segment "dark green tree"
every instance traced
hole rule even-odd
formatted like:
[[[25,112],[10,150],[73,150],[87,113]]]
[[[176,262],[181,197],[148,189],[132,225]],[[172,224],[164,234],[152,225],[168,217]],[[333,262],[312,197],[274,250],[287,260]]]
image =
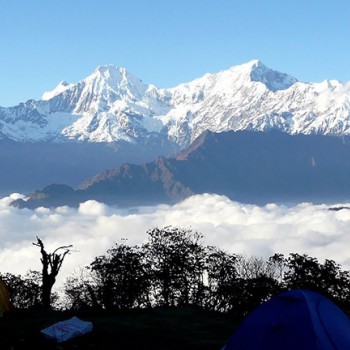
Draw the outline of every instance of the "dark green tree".
[[[212,310],[225,312],[233,308],[233,298],[238,296],[236,294],[237,277],[237,255],[229,254],[216,247],[208,246],[206,252],[206,261],[207,283],[208,291],[206,297],[206,307]]]
[[[65,297],[63,302],[64,308],[74,310],[81,310],[90,309],[97,310],[102,309],[102,302],[97,299],[96,292],[93,287],[94,284],[92,280],[90,272],[87,267],[80,269],[79,276],[76,272],[73,276],[73,274],[67,278],[64,287],[64,291]]]
[[[152,295],[157,305],[171,306],[200,304],[203,298],[204,288],[204,283],[203,279],[205,266],[205,250],[201,242],[202,236],[200,233],[187,229],[169,226],[162,228],[155,228],[147,231],[148,236],[148,240],[142,247],[149,267],[152,280]]]
[[[87,285],[87,292],[93,305],[99,304],[102,307],[108,310],[150,306],[149,296],[150,282],[148,274],[147,266],[144,260],[142,251],[137,246],[131,247],[124,244],[116,244],[114,248],[108,250],[106,255],[95,258],[89,267],[93,283]]]
[[[284,277],[284,284],[287,289],[294,289],[299,288],[312,290],[320,293],[328,297],[337,303],[348,309],[350,308],[350,304],[349,300],[350,294],[350,276],[349,271],[342,270],[341,266],[333,261],[326,259],[323,264],[316,259],[305,254],[301,255],[296,253],[291,253],[288,258],[285,259],[285,264],[287,268]]]
[[[36,308],[41,302],[41,289],[39,272],[29,271],[26,275],[22,276],[9,273],[0,274],[1,279],[6,283],[10,298],[12,306],[17,309],[23,309]]]

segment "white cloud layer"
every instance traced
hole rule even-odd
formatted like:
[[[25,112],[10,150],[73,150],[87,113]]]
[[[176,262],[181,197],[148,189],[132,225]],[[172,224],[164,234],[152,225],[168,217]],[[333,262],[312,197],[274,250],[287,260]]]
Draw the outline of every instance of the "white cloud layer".
[[[1,273],[25,274],[28,270],[41,270],[39,248],[33,245],[37,236],[44,242],[46,250],[50,252],[62,245],[73,244],[73,252],[67,256],[63,264],[56,287],[61,286],[66,277],[92,262],[95,257],[103,254],[117,242],[127,239],[128,245],[140,244],[147,239],[146,231],[155,227],[173,226],[192,229],[204,235],[203,243],[220,247],[226,251],[249,256],[253,255],[266,258],[276,253],[288,254],[292,253],[307,254],[312,257],[317,257],[321,263],[325,259],[333,259],[345,269],[350,269],[350,257],[349,253],[350,241],[349,227],[350,221],[350,209],[345,209],[336,211],[328,210],[328,205],[314,205],[310,203],[304,203],[294,206],[271,204],[264,206],[249,205],[234,202],[223,196],[205,194],[193,196],[174,206],[164,205],[123,209],[112,207],[93,201],[82,203],[79,208],[62,207],[54,209],[39,208],[35,210],[19,209],[9,206],[10,196],[0,200],[0,269]],[[345,203],[336,206],[350,206]],[[12,198],[20,196],[13,193]]]

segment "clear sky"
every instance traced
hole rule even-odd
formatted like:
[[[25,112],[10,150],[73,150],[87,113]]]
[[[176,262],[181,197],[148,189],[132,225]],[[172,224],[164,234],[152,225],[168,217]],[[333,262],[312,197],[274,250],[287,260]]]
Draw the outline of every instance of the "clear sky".
[[[42,93],[53,88],[62,80],[76,82],[91,74],[98,65],[111,63],[127,69],[146,83],[151,83],[159,87],[171,87],[190,81],[207,73],[213,73],[253,59],[260,59],[266,66],[292,75],[303,82],[319,82],[325,79],[335,79],[345,82],[350,81],[350,22],[349,18],[350,4],[349,0],[211,0],[43,0],[0,0],[0,106],[11,106],[32,98],[39,99]]]

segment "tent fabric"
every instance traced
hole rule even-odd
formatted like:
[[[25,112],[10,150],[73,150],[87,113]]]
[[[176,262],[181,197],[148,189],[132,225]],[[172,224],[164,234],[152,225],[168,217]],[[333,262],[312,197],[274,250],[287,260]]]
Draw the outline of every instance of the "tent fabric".
[[[0,279],[0,317],[2,317],[4,312],[6,312],[10,310],[10,299],[7,287],[4,282]]]
[[[58,322],[40,331],[46,338],[50,339],[60,343],[76,337],[83,335],[92,331],[93,326],[91,322],[83,321],[75,316],[70,319],[64,321]]]
[[[226,350],[282,350],[341,350],[350,349],[350,319],[337,305],[323,295],[307,290],[298,289],[281,293],[270,299],[258,307],[249,314],[247,316],[233,334],[224,348]]]

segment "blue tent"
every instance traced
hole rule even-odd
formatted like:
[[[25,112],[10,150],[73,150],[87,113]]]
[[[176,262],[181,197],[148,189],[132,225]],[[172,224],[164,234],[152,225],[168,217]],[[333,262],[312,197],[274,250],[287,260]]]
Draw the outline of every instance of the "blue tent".
[[[248,315],[234,333],[224,349],[229,350],[321,350],[350,350],[350,319],[339,307],[327,298],[317,293],[306,290],[297,289],[281,293],[273,297],[258,307]]]

